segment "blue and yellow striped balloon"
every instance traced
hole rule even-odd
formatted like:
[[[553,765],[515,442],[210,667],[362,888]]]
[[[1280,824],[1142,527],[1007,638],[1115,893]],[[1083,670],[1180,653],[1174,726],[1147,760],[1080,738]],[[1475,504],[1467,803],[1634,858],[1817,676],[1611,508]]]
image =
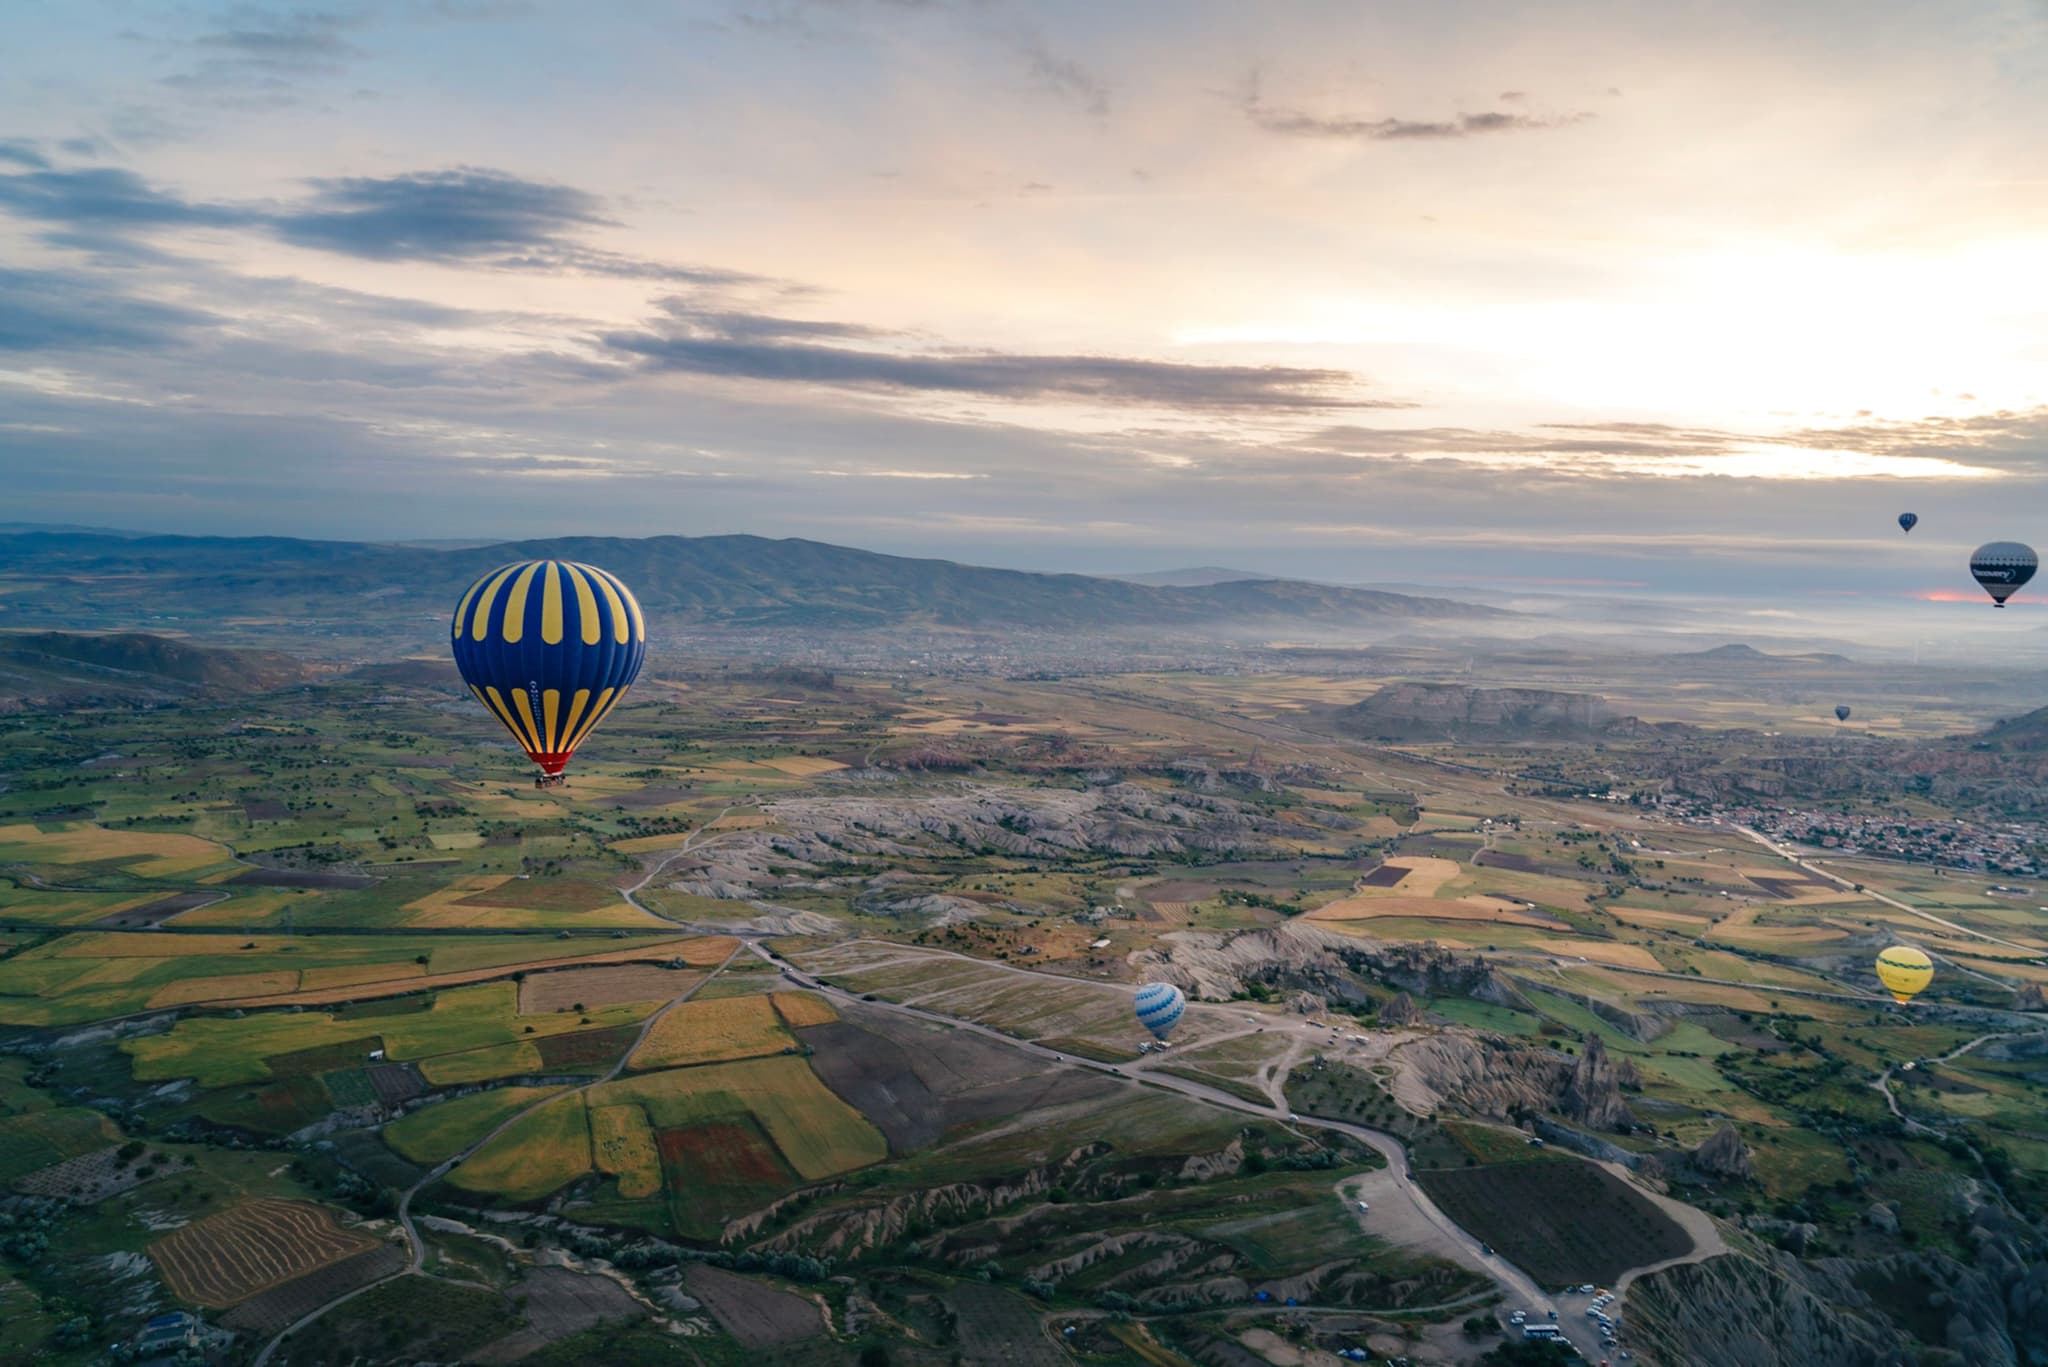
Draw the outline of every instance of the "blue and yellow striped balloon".
[[[1160,1040],[1165,1040],[1183,1015],[1186,1005],[1185,996],[1179,988],[1170,984],[1154,982],[1139,987],[1134,1000],[1134,1009],[1139,1023]]]
[[[546,560],[511,563],[482,576],[462,597],[451,623],[452,655],[464,681],[550,779],[559,776],[574,751],[623,696],[640,671],[646,649],[644,618],[632,593],[610,573],[580,563]]]

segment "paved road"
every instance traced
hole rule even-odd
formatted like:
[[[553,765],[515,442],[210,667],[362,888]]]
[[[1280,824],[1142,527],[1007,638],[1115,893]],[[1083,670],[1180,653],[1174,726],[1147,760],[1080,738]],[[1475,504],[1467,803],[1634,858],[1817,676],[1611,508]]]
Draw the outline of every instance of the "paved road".
[[[1899,1105],[1890,1087],[1891,1078],[1897,1069],[1895,1065],[1887,1068],[1871,1085],[1882,1094],[1893,1117],[1900,1119],[1907,1128],[1940,1138],[1946,1136],[1945,1132],[1921,1122],[1906,1114]],[[1980,1045],[1993,1040],[2017,1037],[2025,1032],[1995,1032],[1981,1035],[1940,1056],[1935,1062],[1947,1062],[1973,1050]]]
[[[974,1034],[1052,1062],[1114,1076],[1130,1083],[1172,1091],[1209,1105],[1298,1127],[1340,1132],[1370,1146],[1386,1159],[1386,1167],[1347,1180],[1356,1193],[1348,1198],[1363,1229],[1390,1242],[1423,1249],[1485,1275],[1501,1287],[1510,1308],[1521,1308],[1540,1321],[1551,1308],[1560,1308],[1560,1328],[1594,1361],[1603,1356],[1596,1329],[1581,1315],[1576,1323],[1525,1273],[1483,1245],[1442,1212],[1409,1174],[1406,1151],[1394,1135],[1348,1122],[1290,1115],[1281,1105],[1262,1106],[1193,1080],[1155,1072],[1136,1075],[1130,1065],[1105,1064],[1070,1056],[974,1022],[878,998],[868,1001],[840,986],[825,987],[814,974],[777,959],[756,942],[747,941],[749,951],[779,966],[792,983],[873,1009],[890,1011]],[[1646,1192],[1655,1201],[1688,1212],[1687,1230],[1713,1224],[1704,1213]],[[1713,1245],[1677,1261],[1709,1257],[1724,1250],[1716,1234]],[[1044,979],[1046,975],[1006,965],[988,965]],[[1370,1203],[1370,1213],[1356,1210],[1359,1198]]]
[[[2031,956],[2038,956],[2040,952],[2037,948],[2006,940],[1935,915],[1897,899],[1870,889],[1866,884],[1860,895],[1876,900],[1921,919],[1967,936],[2023,951]],[[1856,886],[1852,880],[1846,879],[1800,857],[1789,847],[1783,846],[1751,828],[1736,826],[1741,833],[1803,870],[1825,879],[1846,890],[1853,890]]]

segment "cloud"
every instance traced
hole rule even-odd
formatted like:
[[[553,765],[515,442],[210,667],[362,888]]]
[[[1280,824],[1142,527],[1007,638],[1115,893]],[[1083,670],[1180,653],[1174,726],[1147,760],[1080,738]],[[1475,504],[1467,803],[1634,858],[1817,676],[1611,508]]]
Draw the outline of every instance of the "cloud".
[[[30,272],[0,268],[0,352],[42,353],[85,349],[160,346],[175,341],[181,333],[208,320],[203,314],[106,290],[100,283],[85,275],[47,271]]]
[[[151,255],[139,240],[153,230],[190,227],[242,227],[269,233],[295,245],[369,260],[455,263],[488,268],[623,277],[702,286],[767,284],[756,275],[700,265],[643,260],[596,248],[577,239],[584,230],[611,225],[597,197],[571,187],[475,168],[311,181],[312,196],[298,205],[220,204],[187,199],[120,167],[57,169],[25,145],[11,158],[0,143],[0,158],[30,169],[0,176],[0,211],[52,226],[42,236],[52,244],[134,259]]]
[[[666,318],[655,330],[607,332],[599,339],[605,348],[635,359],[647,370],[832,387],[959,394],[1010,400],[1072,399],[1114,404],[1153,404],[1176,408],[1278,410],[1403,406],[1387,401],[1366,401],[1349,392],[1357,379],[1345,371],[1276,366],[1225,366],[1175,363],[1106,356],[1013,354],[984,351],[907,352],[822,344],[819,339],[885,341],[896,335],[857,324],[807,321],[729,311],[696,311],[685,299],[665,301]]]
[[[312,180],[315,192],[311,206],[276,217],[273,230],[289,242],[369,259],[458,260],[562,246],[570,232],[603,223],[595,196],[571,187],[526,180],[489,169],[461,168],[380,178],[360,177]]]
[[[1245,115],[1257,128],[1276,134],[1336,140],[1381,141],[1454,140],[1495,133],[1543,130],[1570,126],[1593,118],[1592,113],[1580,112],[1558,115],[1533,115],[1500,110],[1458,114],[1445,119],[1425,120],[1387,116],[1373,118],[1346,114],[1322,115],[1264,102],[1255,72],[1239,105]],[[1501,101],[1520,104],[1527,98],[1523,92],[1509,91],[1500,96]]]
[[[1076,60],[1053,53],[1040,37],[1034,35],[1024,41],[1023,50],[1029,72],[1034,82],[1040,89],[1076,103],[1090,116],[1099,119],[1107,117],[1110,106],[1110,87],[1100,76]]]
[[[30,142],[13,139],[0,139],[0,163],[9,163],[33,169],[45,169],[51,164]]]
[[[248,209],[190,201],[154,187],[129,170],[107,167],[70,170],[36,169],[0,177],[0,208],[23,218],[75,228],[118,232],[141,227],[238,225],[258,221],[260,215]]]

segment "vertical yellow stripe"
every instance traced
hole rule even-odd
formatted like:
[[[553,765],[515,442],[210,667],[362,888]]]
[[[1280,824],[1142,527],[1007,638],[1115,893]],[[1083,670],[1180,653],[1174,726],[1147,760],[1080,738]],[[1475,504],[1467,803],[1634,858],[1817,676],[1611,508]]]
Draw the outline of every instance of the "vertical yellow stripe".
[[[571,748],[571,738],[577,734],[578,721],[590,700],[591,694],[589,689],[578,689],[572,699],[570,709],[559,734],[559,748],[556,753]]]
[[[488,686],[485,691],[488,695],[484,700],[501,722],[522,745],[526,744],[516,720],[494,686]]]
[[[519,566],[514,564],[503,567],[490,581],[477,601],[471,628],[472,640],[484,640],[491,608],[498,590],[503,583]]]
[[[467,619],[471,603],[484,583],[489,577],[488,573],[473,583],[465,594],[453,618],[452,633],[458,639],[462,633],[464,624]]]
[[[614,638],[619,644],[628,642],[629,622],[618,592],[610,578],[603,572],[592,567],[587,567],[609,603]]]
[[[595,597],[583,567],[566,561],[564,566],[574,585],[577,597],[581,638],[584,644],[598,644],[601,634],[601,625],[597,611]]]
[[[530,743],[530,752],[536,754],[545,752],[537,723],[531,708],[526,690],[522,689],[514,689],[512,695]]]
[[[607,576],[627,606],[631,619],[632,639],[645,641],[644,621],[637,600],[629,589],[618,579],[607,572]],[[621,636],[620,641],[628,639]]]
[[[512,586],[508,599],[501,634],[502,640],[507,643],[517,643],[522,641],[527,600],[531,581],[544,562],[531,562],[525,566]]]
[[[557,729],[559,706],[561,694],[559,689],[546,689],[542,694],[544,729],[546,742],[545,753],[555,753],[557,740],[560,734]]]
[[[573,750],[579,746],[609,708],[614,698],[615,690],[607,688],[599,696],[591,711],[578,730],[572,737],[566,748]]]
[[[551,561],[547,563],[544,584],[542,614],[542,640],[548,644],[559,644],[563,637],[563,599],[558,565]]]

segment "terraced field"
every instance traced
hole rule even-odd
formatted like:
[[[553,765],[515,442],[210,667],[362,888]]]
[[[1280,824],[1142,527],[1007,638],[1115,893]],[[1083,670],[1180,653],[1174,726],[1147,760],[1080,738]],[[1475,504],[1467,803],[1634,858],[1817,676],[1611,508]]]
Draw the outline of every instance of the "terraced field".
[[[269,1288],[375,1248],[378,1241],[359,1231],[341,1228],[327,1209],[307,1202],[256,1199],[184,1227],[150,1244],[147,1251],[172,1292],[181,1300],[212,1309],[225,1309]]]

